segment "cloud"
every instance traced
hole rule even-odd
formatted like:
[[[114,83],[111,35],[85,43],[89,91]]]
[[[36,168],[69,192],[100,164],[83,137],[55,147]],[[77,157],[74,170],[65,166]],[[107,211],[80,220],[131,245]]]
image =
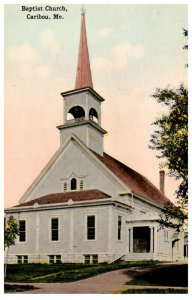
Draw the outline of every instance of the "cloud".
[[[118,44],[114,46],[109,54],[108,58],[100,57],[94,59],[93,62],[93,66],[96,70],[100,69],[107,72],[121,72],[127,65],[130,61],[136,60],[142,58],[144,55],[144,48],[143,44],[133,45],[125,41]]]
[[[9,60],[10,60],[16,63],[14,64],[19,64],[21,61],[22,60],[24,66],[24,64],[29,66],[34,64],[37,61],[38,57],[37,53],[33,47],[29,44],[25,43],[17,46],[14,46],[8,50],[7,55]]]
[[[42,45],[47,48],[47,50],[51,52],[53,54],[57,54],[62,50],[61,46],[59,42],[56,38],[53,31],[50,29],[46,29],[42,31],[39,36],[39,39]]]
[[[50,29],[45,29],[39,33],[38,40],[41,46],[41,50],[38,51],[38,48],[33,47],[31,43],[25,43],[9,48],[6,52],[6,68],[8,76],[28,80],[35,78],[33,77],[42,78],[47,78],[53,74],[55,57],[60,53],[62,49],[60,43],[56,38],[53,31]],[[54,59],[52,60],[50,59],[50,55],[54,55]],[[47,52],[49,55],[43,55]],[[49,61],[45,60],[49,57]]]
[[[29,44],[28,43],[24,43],[16,46],[14,46],[8,49],[6,53],[6,58],[7,64],[6,64],[9,75],[18,78],[18,77],[22,79],[27,79],[27,80],[35,77],[42,78],[49,76],[52,72],[52,66],[51,64],[41,63],[41,59],[39,54],[38,51]]]
[[[98,33],[99,37],[103,38],[109,36],[113,31],[113,29],[111,28],[105,28],[101,29]]]

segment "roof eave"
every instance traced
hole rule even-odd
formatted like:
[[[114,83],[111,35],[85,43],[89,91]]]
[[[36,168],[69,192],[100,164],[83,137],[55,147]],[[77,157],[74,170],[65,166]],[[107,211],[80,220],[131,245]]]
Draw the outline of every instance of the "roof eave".
[[[36,205],[30,206],[19,206],[5,209],[5,213],[13,213],[20,212],[45,210],[58,209],[63,209],[79,207],[103,205],[113,205],[122,207],[126,209],[131,209],[131,206],[125,203],[123,203],[120,201],[113,199],[105,198],[107,199],[100,199],[81,201],[76,201],[72,203],[66,203],[68,202],[62,203],[46,204],[42,205],[34,206]]]
[[[91,120],[82,120],[82,121],[75,123],[76,122],[69,123],[65,123],[67,124],[57,126],[57,129],[62,130],[62,129],[76,126],[85,125],[87,124],[90,125],[98,130],[103,134],[106,134],[107,132],[107,131],[98,125],[98,124]]]
[[[75,89],[64,92],[63,92],[60,94],[64,97],[69,96],[75,94],[77,94],[85,92],[90,92],[95,98],[101,102],[105,101],[105,99],[96,92],[92,87],[88,86],[89,87],[78,88],[80,89]]]
[[[149,204],[159,208],[163,209],[165,204],[161,203],[163,204],[156,202],[156,200],[151,199],[147,199],[133,192],[132,192],[135,197],[142,200],[143,201],[144,201]]]

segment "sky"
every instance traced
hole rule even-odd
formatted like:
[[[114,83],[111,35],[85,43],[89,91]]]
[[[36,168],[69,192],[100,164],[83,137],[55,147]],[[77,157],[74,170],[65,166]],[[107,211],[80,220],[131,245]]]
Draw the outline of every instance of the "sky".
[[[145,176],[158,187],[159,183],[159,160],[155,157],[156,153],[149,148],[150,136],[155,128],[152,124],[165,110],[163,106],[156,103],[152,96],[156,89],[168,87],[177,88],[182,81],[187,87],[187,51],[182,48],[187,41],[182,32],[182,28],[187,28],[187,5],[181,4],[139,4],[135,5],[127,4],[102,4],[98,5],[86,4],[86,22],[88,43],[94,89],[106,100],[102,105],[102,126],[108,133],[104,136],[104,151]],[[4,12],[4,145],[4,164],[5,168],[4,183],[5,207],[17,205],[21,197],[59,147],[59,131],[56,126],[63,124],[63,105],[60,93],[69,90],[74,89],[78,54],[81,15],[80,11],[81,5],[65,5],[66,11],[60,12],[63,18],[58,20],[27,19],[28,11],[21,11],[21,5],[6,4]],[[165,183],[165,193],[172,201],[176,200],[174,193],[178,183],[166,176]],[[30,15],[42,14],[51,16],[53,12],[47,13],[44,5],[38,4],[44,7],[44,12],[31,12]]]

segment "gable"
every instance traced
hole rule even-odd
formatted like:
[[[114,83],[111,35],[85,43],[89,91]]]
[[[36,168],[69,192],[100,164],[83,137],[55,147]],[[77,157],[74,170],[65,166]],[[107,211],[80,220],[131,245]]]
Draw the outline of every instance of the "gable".
[[[64,192],[64,182],[67,182],[69,192],[70,188],[70,183],[72,178],[76,178],[77,182],[78,182],[77,189],[79,189],[79,184],[80,180],[83,180],[83,189],[88,190],[97,189],[111,196],[117,196],[121,192],[127,192],[128,188],[126,185],[99,161],[91,151],[73,135],[58,149],[58,150],[50,161],[21,199],[20,203],[26,202],[50,194]]]

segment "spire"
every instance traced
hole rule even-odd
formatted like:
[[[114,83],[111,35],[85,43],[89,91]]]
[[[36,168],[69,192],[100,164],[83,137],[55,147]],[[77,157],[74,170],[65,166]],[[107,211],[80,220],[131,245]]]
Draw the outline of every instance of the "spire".
[[[77,68],[76,81],[75,85],[75,89],[77,89],[85,87],[91,87],[93,88],[91,72],[90,66],[89,55],[88,50],[86,33],[85,16],[85,11],[84,7],[82,7],[81,12],[81,27],[80,38],[79,51]]]

